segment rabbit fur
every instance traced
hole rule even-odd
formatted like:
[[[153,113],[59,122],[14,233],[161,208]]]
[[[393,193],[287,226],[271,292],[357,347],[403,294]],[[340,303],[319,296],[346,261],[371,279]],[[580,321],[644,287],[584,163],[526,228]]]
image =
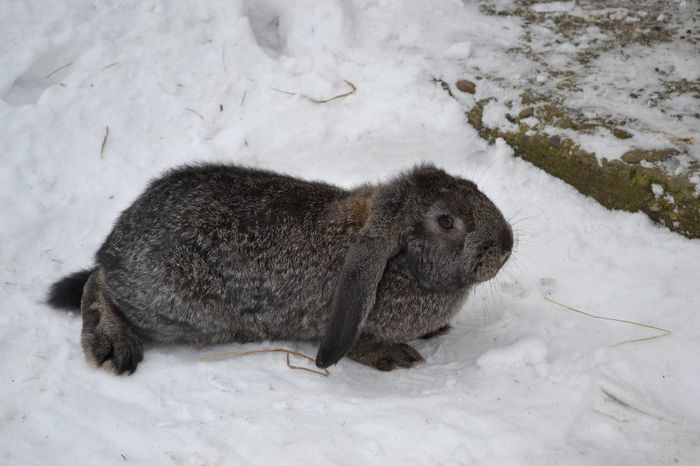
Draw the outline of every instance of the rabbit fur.
[[[444,333],[474,284],[492,278],[510,255],[513,244],[512,230],[493,203],[473,183],[425,163],[384,182],[348,190],[324,183],[307,181],[268,171],[223,164],[206,164],[178,167],[153,182],[119,218],[97,254],[95,268],[70,275],[52,286],[48,301],[56,307],[80,307],[83,320],[81,343],[87,358],[99,366],[109,360],[116,373],[133,372],[143,357],[142,342],[204,344],[286,339],[321,342],[315,363],[326,368],[345,356],[381,370],[410,367],[422,361],[419,353],[404,342],[417,338]]]

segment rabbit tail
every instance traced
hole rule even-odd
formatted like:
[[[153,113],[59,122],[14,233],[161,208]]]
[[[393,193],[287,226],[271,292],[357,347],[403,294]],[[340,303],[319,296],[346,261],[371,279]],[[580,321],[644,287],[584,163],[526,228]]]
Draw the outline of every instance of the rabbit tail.
[[[93,270],[82,270],[69,275],[54,283],[50,288],[47,299],[47,303],[53,307],[73,311],[80,311],[81,299],[83,293],[83,289],[87,281]]]

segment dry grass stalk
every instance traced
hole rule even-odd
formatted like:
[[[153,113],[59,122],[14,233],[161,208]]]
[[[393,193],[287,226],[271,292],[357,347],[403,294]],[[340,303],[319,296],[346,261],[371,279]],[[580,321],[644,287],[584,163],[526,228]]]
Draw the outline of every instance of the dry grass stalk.
[[[302,96],[315,103],[323,104],[331,101],[349,96],[356,92],[357,88],[353,83],[347,80],[343,81],[350,86],[351,90],[347,92],[328,98],[329,99],[318,100],[305,95]]]
[[[287,91],[272,87],[269,87],[267,88],[276,92],[282,93],[288,95],[294,96],[297,95],[297,94],[293,92]]]
[[[195,114],[202,120],[204,120],[204,118],[200,113],[193,109],[189,108],[184,108],[184,110],[188,111]]]
[[[109,126],[106,126],[104,135],[100,150],[100,157],[103,158],[104,152],[106,147],[107,141],[109,134]]]
[[[627,320],[595,315],[572,307],[557,301],[547,295],[543,295],[544,299],[568,310],[578,313],[591,318],[611,321],[633,325],[656,330],[663,333],[656,335],[635,339],[627,340],[617,343],[611,347],[617,347],[626,344],[647,341],[664,337],[672,334],[672,331],[648,324],[631,321]]]
[[[274,91],[288,95],[294,96],[299,95],[303,97],[312,102],[320,104],[326,103],[349,96],[356,92],[357,88],[353,83],[347,80],[343,81],[350,86],[351,90],[347,92],[339,94],[329,98],[319,100],[304,94],[299,94],[292,92],[271,87],[268,88]]]
[[[44,78],[47,79],[63,69],[68,67],[72,65],[73,64],[72,62],[61,66],[50,73]]]
[[[224,41],[222,45],[221,59],[222,61],[223,68],[225,73],[227,73],[226,55],[225,48],[226,42]]]
[[[118,61],[109,64],[103,67],[102,70],[103,71],[120,63],[120,61]]]
[[[214,355],[206,356],[201,359],[209,362],[261,353],[286,353],[286,364],[290,369],[306,371],[327,377],[331,374],[327,369],[317,370],[291,364],[290,355],[294,355],[308,360],[315,363],[315,359],[305,354],[284,348],[272,348],[270,349],[265,349],[235,352],[230,352]]]

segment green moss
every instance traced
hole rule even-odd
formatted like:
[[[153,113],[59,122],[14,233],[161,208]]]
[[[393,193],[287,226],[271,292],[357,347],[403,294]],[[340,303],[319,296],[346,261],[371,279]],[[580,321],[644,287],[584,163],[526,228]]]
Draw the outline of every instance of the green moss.
[[[632,134],[627,131],[623,129],[619,128],[616,127],[611,129],[612,134],[616,137],[620,139],[628,139],[632,137]]]
[[[622,160],[628,163],[640,163],[641,161],[654,162],[659,162],[667,159],[680,153],[677,149],[670,148],[664,149],[634,149],[627,152],[621,156]]]
[[[655,110],[664,123],[655,129],[635,119],[633,115],[618,113],[615,109],[577,108],[576,98],[584,95],[583,89],[597,94],[596,74],[606,69],[597,59],[603,54],[611,53],[624,59],[627,46],[646,47],[674,40],[696,45],[696,39],[687,28],[690,24],[689,14],[697,10],[666,2],[641,2],[633,0],[589,0],[578,2],[575,11],[540,12],[530,6],[543,0],[515,0],[511,2],[481,2],[480,7],[487,14],[518,17],[523,27],[520,44],[508,51],[514,55],[526,58],[538,64],[537,72],[525,76],[526,81],[515,84],[502,77],[487,75],[483,77],[510,89],[518,88],[521,93],[520,102],[506,102],[508,109],[507,119],[518,129],[512,132],[483,127],[480,118],[487,100],[479,102],[468,114],[469,120],[487,140],[503,138],[513,147],[517,155],[565,181],[609,208],[646,212],[651,218],[673,230],[694,238],[700,237],[700,197],[690,179],[700,175],[700,164],[680,154],[678,149],[694,145],[693,118],[700,119],[700,110],[675,107],[673,97],[684,94],[700,99],[700,82],[685,80],[674,80],[664,66],[655,67],[651,77],[658,85],[637,89],[627,86],[629,95]],[[624,154],[621,160],[599,161],[595,154],[585,151],[566,135],[609,133],[619,139],[632,139],[630,128],[636,128],[635,134],[651,130],[664,135],[669,147],[660,149],[638,148]],[[560,56],[561,44],[570,44],[577,48],[563,60],[552,60],[553,55]],[[662,129],[676,118],[686,130],[668,134]],[[581,41],[590,31],[595,27],[606,39]],[[560,136],[551,135],[553,128]],[[672,174],[669,167],[678,167]]]
[[[520,111],[518,115],[518,119],[523,119],[531,117],[534,115],[534,107],[526,107],[526,108]]]
[[[515,155],[528,161],[568,183],[584,194],[589,195],[608,208],[645,212],[651,218],[672,230],[691,238],[700,238],[700,198],[695,192],[695,187],[686,176],[672,176],[658,166],[651,167],[617,161],[604,160],[600,163],[594,154],[585,151],[569,138],[549,135],[520,123],[518,131],[508,132],[485,127],[482,122],[483,110],[488,101],[480,101],[467,114],[470,124],[476,128],[481,136],[490,141],[501,137],[514,149]],[[556,105],[546,104],[539,106],[536,117],[556,121],[565,121],[562,111]],[[652,183],[661,186],[672,198],[664,196],[656,197],[652,190]]]

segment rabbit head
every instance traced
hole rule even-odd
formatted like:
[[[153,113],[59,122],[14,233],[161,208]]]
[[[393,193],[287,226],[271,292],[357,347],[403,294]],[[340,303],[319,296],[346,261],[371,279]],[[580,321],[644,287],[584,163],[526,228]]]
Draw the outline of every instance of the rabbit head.
[[[438,292],[449,292],[467,288],[472,284],[493,278],[510,255],[513,244],[512,230],[495,205],[470,181],[452,176],[430,165],[422,165],[385,184],[378,187],[369,219],[348,251],[334,291],[330,317],[316,360],[318,367],[326,367],[336,362],[349,351],[358,335],[362,325],[374,304],[379,283],[389,260],[402,261],[417,287]]]
[[[402,243],[408,269],[418,286],[425,289],[450,291],[492,278],[510,256],[513,244],[512,230],[494,204],[470,181],[451,176],[440,170],[428,166],[414,171],[411,177],[411,195],[407,204],[404,222]]]

